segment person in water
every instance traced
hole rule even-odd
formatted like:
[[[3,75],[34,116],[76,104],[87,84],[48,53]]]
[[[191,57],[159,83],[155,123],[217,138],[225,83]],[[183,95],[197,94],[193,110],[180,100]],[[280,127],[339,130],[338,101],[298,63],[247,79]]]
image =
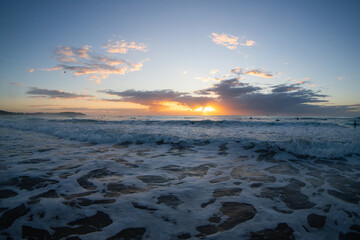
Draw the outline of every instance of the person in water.
[[[357,125],[358,125],[356,119],[353,124],[355,128]]]

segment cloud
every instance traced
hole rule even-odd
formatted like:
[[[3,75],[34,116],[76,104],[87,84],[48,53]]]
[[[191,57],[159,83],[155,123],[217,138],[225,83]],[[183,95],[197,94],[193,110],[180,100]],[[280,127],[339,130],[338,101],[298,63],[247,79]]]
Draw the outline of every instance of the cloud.
[[[252,93],[262,89],[258,87],[250,86],[249,84],[240,82],[237,78],[232,78],[234,79],[223,80],[212,87],[205,89],[197,91],[196,92],[197,94],[204,95],[214,94],[218,96],[221,99],[226,98],[230,98],[239,96],[243,94]]]
[[[92,61],[96,63],[96,62],[100,62],[110,66],[115,66],[123,64],[129,64],[128,62],[122,59],[118,59],[112,58],[105,56],[93,56],[91,59]]]
[[[219,70],[218,69],[214,69],[210,71],[210,74],[215,74],[219,72]]]
[[[250,75],[263,78],[273,78],[274,76],[273,74],[264,72],[265,71],[254,69],[256,70],[251,70],[244,73],[244,74],[249,75]]]
[[[244,36],[240,38],[229,34],[221,33],[223,34],[212,33],[209,37],[211,38],[213,42],[219,45],[222,45],[232,50],[237,48],[239,46],[237,45],[246,46],[251,46],[255,45],[255,41],[251,40],[247,40],[243,43],[240,42],[240,39],[244,39],[245,38]]]
[[[220,82],[209,88],[197,91],[198,94],[204,94],[205,96],[210,93],[213,93],[217,95],[216,99],[219,105],[223,106],[223,110],[226,114],[265,115],[313,115],[315,114],[326,115],[349,114],[350,110],[351,110],[349,106],[330,106],[318,105],[329,101],[325,99],[329,96],[304,88],[299,84],[294,84],[288,85],[284,84],[271,86],[272,91],[268,93],[263,93],[265,89],[242,82],[237,79],[228,79]]]
[[[242,68],[238,67],[234,68],[230,70],[231,73],[239,75],[242,74]]]
[[[283,115],[292,115],[296,114],[300,115],[305,114],[312,114],[321,113],[326,114],[337,113],[339,109],[316,105],[313,103],[324,103],[328,102],[325,98],[329,96],[303,88],[298,84],[286,85],[286,84],[271,86],[272,90],[270,93],[262,93],[265,89],[242,82],[235,78],[233,79],[224,80],[210,88],[197,91],[198,94],[203,95],[208,95],[210,92],[216,94],[218,102],[224,109],[227,114],[243,114],[274,115],[278,114]],[[346,109],[342,109],[344,112]]]
[[[43,69],[39,69],[39,70],[44,71],[51,71],[60,70],[63,68],[61,66],[57,66],[57,67]]]
[[[91,46],[87,45],[84,46],[80,48],[78,48],[66,46],[58,46],[56,50],[56,54],[57,56],[66,57],[73,57],[88,58],[90,53],[91,53]]]
[[[120,67],[116,67],[109,65],[105,64],[93,63],[86,63],[84,65],[80,66],[78,66],[67,65],[63,64],[58,66],[65,70],[73,71],[75,76],[93,74],[98,74],[106,76],[110,74],[118,74],[122,75],[131,69],[127,66]]]
[[[82,98],[93,97],[95,96],[83,94],[77,94],[63,91],[59,90],[39,89],[41,88],[31,87],[26,93],[30,95],[36,95],[33,97],[47,98],[54,99],[58,98],[67,99]]]
[[[129,42],[127,42],[124,40],[117,41],[109,40],[107,44],[102,47],[108,50],[105,50],[110,53],[116,53],[125,54],[130,50],[134,50],[143,51],[143,52],[147,51],[147,45],[143,43]]]
[[[95,83],[99,84],[104,79],[113,74],[122,75],[126,74],[130,72],[140,71],[143,67],[143,63],[148,60],[140,61],[136,63],[131,62],[123,59],[114,58],[109,56],[96,54],[95,55],[91,49],[91,46],[85,45],[85,46],[78,48],[67,46],[60,46],[56,48],[55,55],[55,59],[59,62],[57,66],[50,68],[38,69],[42,71],[47,71],[64,70],[64,74],[67,71],[74,73],[74,76],[87,75],[89,76],[89,80]],[[136,48],[137,44],[129,44],[130,48]]]
[[[232,76],[237,75],[236,79],[238,79],[239,80],[244,78],[244,77],[240,75],[249,75],[264,78],[272,78],[276,76],[268,72],[264,72],[263,70],[255,69],[244,72],[244,69],[240,67],[236,67],[232,69],[231,69],[229,74],[224,75],[221,77],[214,77],[216,78],[210,77],[195,77],[195,79],[201,80],[206,82],[209,81],[221,81]],[[211,74],[215,72],[215,70],[213,70],[209,73]]]
[[[109,95],[113,95],[121,97],[123,100],[128,101],[133,101],[135,100],[140,102],[138,103],[144,103],[150,101],[165,101],[172,100],[181,96],[186,93],[178,92],[169,89],[165,89],[163,90],[145,91],[129,90],[117,92],[118,91],[109,90],[99,91]]]
[[[222,45],[228,48],[229,49],[236,49],[239,44],[238,39],[240,38],[231,35],[223,34],[212,33],[210,36],[211,39],[212,37],[212,41],[217,44]]]
[[[170,110],[166,107],[170,104],[177,106],[184,106],[183,112],[187,109],[188,113],[200,106],[211,106],[222,110],[217,113],[225,114],[256,115],[330,115],[337,116],[360,114],[359,104],[338,106],[329,106],[327,98],[330,96],[313,90],[304,88],[304,84],[281,84],[268,87],[261,87],[240,81],[240,78],[230,78],[218,82],[210,87],[193,92],[179,92],[169,89],[162,90],[144,91],[130,90],[122,91],[104,90],[99,92],[118,97],[113,99],[102,99],[106,101],[137,103],[149,107],[150,112],[155,113]]]
[[[29,69],[28,71],[31,73],[35,71],[35,69]]]
[[[195,79],[200,80],[204,82],[217,81],[225,80],[223,79],[225,78],[211,77],[195,77]]]
[[[295,84],[289,85],[282,84],[280,85],[273,86],[272,92],[275,93],[289,92],[298,90],[301,88],[297,85],[299,84]]]
[[[23,87],[24,85],[20,83],[10,83],[8,84],[12,85],[20,87]]]
[[[149,107],[149,112],[161,112],[165,110],[182,110],[191,111],[191,109],[214,102],[216,101],[210,97],[203,97],[193,96],[188,93],[182,92],[178,92],[173,90],[167,89],[162,90],[144,91],[130,90],[122,91],[104,90],[98,92],[120,97],[116,99],[103,99],[104,101],[117,102],[126,102],[137,103]]]
[[[240,43],[240,45],[245,46],[254,46],[256,42],[252,40],[248,40],[244,43]]]
[[[336,79],[341,80],[345,79],[345,76],[341,76]]]

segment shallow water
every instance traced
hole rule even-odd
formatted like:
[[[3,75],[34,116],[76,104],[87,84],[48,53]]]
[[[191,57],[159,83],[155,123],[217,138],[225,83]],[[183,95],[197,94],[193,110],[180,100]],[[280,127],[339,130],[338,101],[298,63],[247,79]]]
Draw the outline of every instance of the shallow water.
[[[15,239],[45,237],[62,240],[75,235],[83,239],[106,239],[131,237],[142,239],[263,239],[270,236],[283,236],[287,239],[346,239],[360,234],[360,165],[358,149],[353,147],[359,145],[359,131],[349,125],[350,119],[302,120],[300,132],[296,119],[281,119],[282,124],[274,125],[273,119],[256,119],[254,124],[247,120],[221,119],[204,120],[156,119],[152,122],[146,119],[128,119],[124,122],[112,119],[81,119],[13,118],[0,119],[0,229],[2,238],[11,237]],[[318,134],[303,145],[299,144],[316,129]],[[120,141],[123,132],[128,136],[126,141]],[[332,129],[333,136],[327,132],[326,128]],[[261,131],[268,133],[261,136]]]

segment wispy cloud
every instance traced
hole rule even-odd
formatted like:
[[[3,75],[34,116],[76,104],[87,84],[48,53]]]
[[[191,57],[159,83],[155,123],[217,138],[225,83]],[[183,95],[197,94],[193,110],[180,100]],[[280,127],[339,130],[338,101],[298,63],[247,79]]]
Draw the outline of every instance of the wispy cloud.
[[[263,70],[253,69],[255,70],[251,70],[244,73],[244,74],[249,75],[250,75],[263,78],[272,78],[275,76],[272,74],[267,72],[261,71]]]
[[[241,80],[239,79],[244,79],[244,77],[240,75],[249,75],[264,78],[272,78],[276,76],[271,73],[261,70],[257,69],[253,69],[251,70],[247,69],[247,71],[244,71],[244,69],[240,67],[236,67],[232,69],[231,68],[230,73],[229,73],[220,77],[195,77],[195,79],[201,80],[206,82],[209,81],[221,81],[226,79],[227,78],[236,76],[236,79]],[[209,73],[212,74],[218,72],[214,70],[213,70]]]
[[[60,70],[63,68],[61,66],[57,66],[57,67],[50,68],[40,69],[38,70],[43,71],[53,71]]]
[[[12,85],[20,87],[23,87],[24,85],[20,83],[10,83],[8,84]]]
[[[224,78],[212,77],[195,77],[195,79],[200,80],[204,82],[219,81],[224,80]]]
[[[240,45],[245,46],[254,46],[256,42],[252,40],[248,40],[244,43],[240,43]]]
[[[57,57],[59,61],[66,62],[77,62],[76,58],[89,58],[89,54],[91,53],[91,48],[88,44],[80,48],[76,48],[67,46],[58,46],[56,50],[56,57]]]
[[[255,45],[255,41],[251,40],[247,40],[243,43],[240,41],[246,37],[237,37],[229,34],[221,33],[223,34],[212,33],[209,37],[211,38],[213,42],[219,45],[222,45],[232,50],[237,48],[239,46],[237,45],[244,46],[251,46]]]
[[[215,74],[219,72],[219,70],[218,69],[214,69],[210,71],[210,74]]]
[[[31,88],[26,93],[29,95],[34,95],[33,97],[47,98],[54,99],[58,98],[65,99],[84,98],[95,97],[91,95],[82,94],[78,94],[69,92],[67,92],[60,90],[41,89],[39,88],[33,87]]]
[[[107,52],[112,53],[116,53],[125,54],[130,50],[144,51],[143,52],[147,51],[147,45],[143,43],[129,42],[124,41],[126,40],[119,40],[115,41],[113,40],[109,40],[107,45],[102,46],[106,49]]]
[[[34,72],[36,70],[32,68],[28,70],[30,73]]]
[[[210,38],[212,38],[213,42],[217,44],[222,45],[228,48],[229,49],[236,49],[238,44],[238,39],[240,38],[230,35],[222,33],[224,34],[211,33]]]
[[[231,73],[239,75],[242,74],[242,68],[238,67],[234,68],[230,70]]]
[[[134,63],[127,60],[110,57],[106,55],[96,54],[91,50],[91,46],[86,45],[79,48],[67,46],[59,46],[55,51],[55,59],[59,62],[57,66],[49,68],[38,69],[43,71],[47,71],[64,70],[64,74],[67,71],[74,73],[75,76],[85,75],[89,75],[89,80],[99,84],[102,80],[107,78],[110,75],[122,75],[126,74],[130,72],[140,71],[143,67],[143,63],[148,60],[145,60]],[[134,49],[141,50],[141,45],[137,45],[134,43],[130,43],[126,45],[129,49]]]

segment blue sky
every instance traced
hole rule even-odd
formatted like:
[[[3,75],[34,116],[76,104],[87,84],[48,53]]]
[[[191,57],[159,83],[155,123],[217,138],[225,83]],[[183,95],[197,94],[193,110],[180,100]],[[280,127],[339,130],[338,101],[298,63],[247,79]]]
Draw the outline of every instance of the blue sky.
[[[273,104],[269,108],[274,114],[337,115],[359,115],[360,96],[357,91],[360,87],[359,71],[360,61],[360,3],[356,1],[50,1],[1,1],[0,6],[0,73],[0,108],[11,111],[52,111],[76,109],[91,113],[112,109],[112,114],[127,113],[126,109],[138,109],[137,114],[201,114],[192,110],[211,104],[218,107],[214,114],[266,114],[270,112],[248,102],[265,98]],[[105,73],[99,70],[100,58],[121,59],[127,63],[120,65],[127,69],[123,74]],[[77,74],[73,67],[97,67],[97,80],[91,74]],[[109,43],[128,46],[126,52],[110,52]],[[230,99],[228,93],[215,90],[216,85],[219,89],[227,85],[229,91],[237,90],[239,94]],[[78,58],[70,61],[71,56],[64,60],[64,49],[70,49],[72,56]],[[280,107],[278,102],[280,98],[294,105]],[[76,55],[76,51],[87,48],[88,55]],[[241,74],[230,74],[233,68],[241,68]],[[254,72],[271,74],[269,78],[250,73]],[[241,88],[254,87],[254,91],[244,93]],[[237,78],[231,86],[224,81]],[[40,69],[52,69],[57,67],[61,70],[46,71]],[[71,94],[54,94],[54,90]],[[171,95],[163,90],[170,90],[177,94]],[[235,41],[235,45],[229,45],[228,39]],[[278,86],[289,86],[286,91]],[[171,103],[169,108],[164,102]]]

